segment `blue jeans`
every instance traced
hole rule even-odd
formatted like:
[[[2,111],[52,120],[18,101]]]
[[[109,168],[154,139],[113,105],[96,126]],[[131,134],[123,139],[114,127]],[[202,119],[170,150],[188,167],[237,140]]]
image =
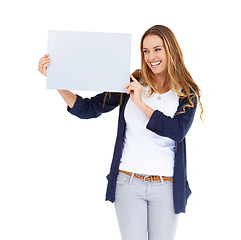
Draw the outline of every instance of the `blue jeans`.
[[[161,182],[148,182],[135,178],[129,176],[123,173],[119,172],[116,189],[115,203],[115,207],[122,239],[123,240],[174,240],[178,219],[178,215],[174,213],[173,196],[173,183],[168,181]]]

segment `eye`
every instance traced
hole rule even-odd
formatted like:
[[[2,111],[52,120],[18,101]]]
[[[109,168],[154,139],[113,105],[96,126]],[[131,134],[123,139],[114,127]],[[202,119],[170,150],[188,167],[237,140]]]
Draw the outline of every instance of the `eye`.
[[[150,52],[147,50],[143,50],[143,52],[144,54]]]
[[[161,51],[163,49],[160,48],[156,48],[155,51]]]

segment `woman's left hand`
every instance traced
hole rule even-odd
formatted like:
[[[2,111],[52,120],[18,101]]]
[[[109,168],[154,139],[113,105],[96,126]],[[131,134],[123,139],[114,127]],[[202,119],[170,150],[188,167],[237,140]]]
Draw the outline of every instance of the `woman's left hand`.
[[[125,87],[127,90],[127,94],[130,94],[130,97],[133,102],[137,105],[141,102],[142,102],[142,96],[143,86],[132,76],[134,75],[130,75],[130,76],[133,81],[133,82],[130,83],[125,86]]]

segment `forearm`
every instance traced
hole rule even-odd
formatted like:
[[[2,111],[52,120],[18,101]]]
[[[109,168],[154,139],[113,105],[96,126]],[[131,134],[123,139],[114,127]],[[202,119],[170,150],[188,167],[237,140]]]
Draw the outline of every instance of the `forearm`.
[[[60,94],[69,107],[72,109],[76,101],[77,97],[77,96],[70,91],[68,90],[57,90]]]
[[[106,94],[105,92],[101,93],[96,95],[96,96],[89,98],[82,98],[81,96],[77,95],[76,96],[77,98],[72,108],[68,107],[67,110],[72,114],[82,119],[87,119],[99,117],[102,113],[105,113],[110,111],[119,106],[121,94],[112,93],[110,97],[105,98]]]
[[[150,119],[154,111],[153,109],[148,106],[142,101],[138,101],[136,104],[139,109],[145,114],[148,119]]]
[[[157,110],[152,114],[151,118],[146,127],[150,130],[161,136],[166,137],[168,137],[172,139],[176,142],[180,142],[184,139],[192,124],[194,117],[196,109],[196,103],[193,108],[192,106],[191,108],[186,108],[184,113],[179,113],[183,110],[183,106],[185,102],[184,100],[179,106],[176,113],[173,118],[169,116],[164,115],[161,111]]]

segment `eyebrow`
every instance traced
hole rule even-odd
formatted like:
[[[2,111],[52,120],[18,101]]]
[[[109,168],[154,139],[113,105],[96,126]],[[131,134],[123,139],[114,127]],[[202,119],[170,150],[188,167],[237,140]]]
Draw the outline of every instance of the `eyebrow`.
[[[164,47],[160,45],[157,46],[155,46],[154,49],[160,47]],[[147,48],[142,48],[145,49],[149,49]]]

